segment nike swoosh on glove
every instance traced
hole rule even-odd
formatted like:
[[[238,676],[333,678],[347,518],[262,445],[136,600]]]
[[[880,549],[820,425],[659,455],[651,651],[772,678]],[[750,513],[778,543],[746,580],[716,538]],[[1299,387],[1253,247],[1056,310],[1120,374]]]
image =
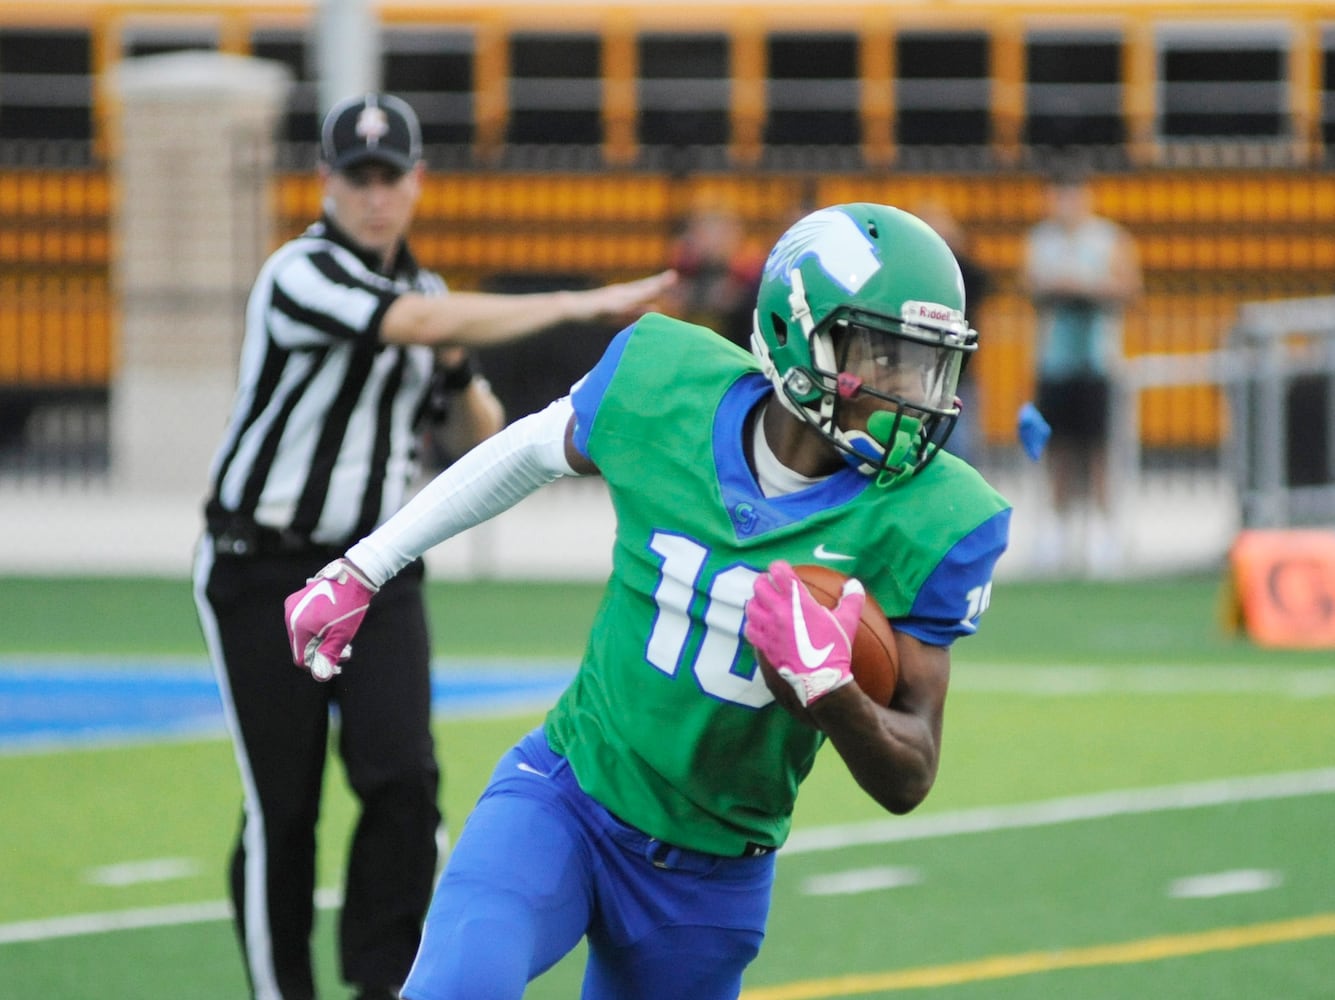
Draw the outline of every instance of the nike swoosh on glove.
[[[328,564],[309,580],[304,588],[290,595],[285,602],[285,620],[294,661],[297,666],[307,669],[317,681],[327,681],[341,672],[341,662],[351,656],[351,641],[363,620],[371,599],[378,590],[351,561],[341,558]]]
[[[793,689],[805,708],[851,681],[852,638],[856,633],[865,597],[865,591],[860,581],[850,578],[845,582],[839,603],[832,611],[818,602],[788,562],[776,561],[755,581],[753,596],[746,606],[745,637]]]

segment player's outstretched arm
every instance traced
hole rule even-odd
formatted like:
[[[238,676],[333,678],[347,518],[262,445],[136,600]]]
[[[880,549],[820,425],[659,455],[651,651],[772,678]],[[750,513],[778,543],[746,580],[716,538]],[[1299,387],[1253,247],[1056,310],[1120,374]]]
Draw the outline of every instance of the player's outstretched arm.
[[[567,456],[566,446],[575,417],[569,397],[564,397],[537,413],[527,415],[471,449],[436,477],[382,526],[349,549],[347,555],[374,583],[379,586],[412,561],[442,541],[500,514],[556,478],[587,472],[573,467]]]
[[[344,558],[334,562],[286,601],[288,627],[294,660],[322,681],[335,676],[374,593],[402,568],[441,541],[499,514],[547,483],[563,475],[596,473],[596,468],[585,460],[575,468],[566,451],[574,419],[571,401],[565,397],[539,412],[523,418],[475,447],[439,475],[381,527],[351,547]]]

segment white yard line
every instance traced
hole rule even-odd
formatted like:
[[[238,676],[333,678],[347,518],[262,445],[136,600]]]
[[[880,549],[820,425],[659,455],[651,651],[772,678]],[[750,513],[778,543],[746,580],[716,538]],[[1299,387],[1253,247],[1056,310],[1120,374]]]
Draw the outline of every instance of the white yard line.
[[[952,668],[951,691],[1060,697],[1100,695],[1112,693],[1170,695],[1174,694],[1271,695],[1301,699],[1335,697],[1335,668],[1207,667],[1200,665],[1079,665],[1040,667],[970,664],[964,663]]]
[[[123,887],[150,882],[159,882],[191,877],[199,873],[202,865],[194,858],[158,858],[100,866],[88,869],[84,874],[84,880],[92,884],[115,887]]]
[[[1169,885],[1168,894],[1171,898],[1188,899],[1216,898],[1223,896],[1266,891],[1281,886],[1284,881],[1283,873],[1274,870],[1252,869],[1232,870],[1179,878]]]
[[[814,828],[795,832],[782,850],[785,855],[841,849],[845,847],[1046,826],[1079,821],[1335,793],[1335,768],[1078,796],[1017,805],[981,808],[924,816]],[[0,945],[147,927],[218,921],[230,918],[230,904],[224,901],[210,902],[61,917],[0,925]],[[340,893],[335,888],[317,891],[317,906],[328,909],[339,905]]]
[[[847,847],[1046,826],[1104,818],[1207,807],[1238,803],[1335,793],[1335,768],[1209,781],[1161,787],[1090,794],[1008,806],[985,807],[931,815],[880,820],[795,831],[780,853],[793,854],[840,849]]]
[[[878,866],[814,876],[803,881],[801,890],[804,894],[819,896],[860,894],[919,885],[924,879],[922,871],[911,867],[889,866]]]
[[[29,921],[0,925],[0,944],[8,944],[87,935],[119,930],[220,921],[231,918],[231,906],[225,900],[100,913],[94,913]]]
[[[232,913],[230,901],[214,901],[51,918],[0,925],[0,945],[45,940],[151,927],[170,926],[231,920]],[[318,889],[314,898],[318,909],[333,909],[341,904],[342,892],[336,889]]]

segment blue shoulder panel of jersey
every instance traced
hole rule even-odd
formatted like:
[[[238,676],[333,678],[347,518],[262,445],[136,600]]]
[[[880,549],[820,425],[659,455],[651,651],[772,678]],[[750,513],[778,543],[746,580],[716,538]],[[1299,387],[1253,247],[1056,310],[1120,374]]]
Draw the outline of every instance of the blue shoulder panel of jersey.
[[[588,459],[588,440],[595,416],[623,355],[634,328],[634,323],[615,336],[594,368],[577,383],[571,394],[571,398],[576,417],[576,424],[573,442],[578,451]]]
[[[928,577],[919,591],[909,616],[893,621],[894,627],[926,643],[939,646],[948,645],[958,638],[974,634],[978,627],[978,619],[986,607],[995,565],[1007,546],[1012,510],[1008,507],[985,521],[953,546]]]
[[[741,379],[729,389],[718,410],[714,428],[714,456],[723,498],[739,535],[756,535],[782,527],[829,508],[850,501],[869,485],[870,480],[851,467],[839,471],[798,492],[777,497],[765,497],[747,463],[743,443],[748,415],[761,398],[772,391],[771,384],[761,373],[757,372]]]

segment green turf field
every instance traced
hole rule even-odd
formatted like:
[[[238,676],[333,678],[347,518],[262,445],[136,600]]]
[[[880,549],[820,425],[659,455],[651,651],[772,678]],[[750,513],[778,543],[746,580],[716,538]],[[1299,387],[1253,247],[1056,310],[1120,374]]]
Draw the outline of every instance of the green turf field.
[[[1142,583],[999,585],[981,635],[958,646],[941,775],[929,801],[909,818],[886,817],[861,795],[828,751],[804,789],[791,846],[780,859],[769,941],[747,978],[746,1000],[925,995],[938,1000],[985,998],[1328,998],[1335,975],[1335,655],[1262,651],[1220,628],[1218,582],[1201,577]],[[225,856],[237,823],[238,785],[228,742],[212,738],[0,755],[5,808],[0,841],[0,997],[221,1000],[245,995],[244,980],[223,901]],[[203,657],[186,582],[0,579],[0,655],[116,657],[130,667],[158,657]],[[584,585],[436,585],[431,597],[440,656],[575,657],[598,590]],[[532,714],[442,721],[437,726],[451,823],[461,822],[497,754],[539,718]],[[322,819],[321,884],[335,900],[352,807],[335,767]],[[342,997],[333,955],[333,910],[323,910],[317,932],[320,979],[327,997]],[[578,954],[529,989],[536,1000],[577,996]],[[150,863],[159,875],[119,884],[107,874]]]

